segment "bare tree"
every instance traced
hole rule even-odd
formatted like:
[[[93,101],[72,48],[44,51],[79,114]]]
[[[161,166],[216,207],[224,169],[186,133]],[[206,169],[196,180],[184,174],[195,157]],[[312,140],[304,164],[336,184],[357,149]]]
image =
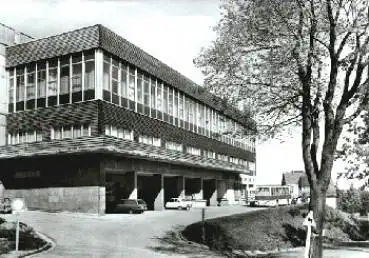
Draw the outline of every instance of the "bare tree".
[[[206,75],[205,85],[216,94],[240,101],[247,101],[257,120],[259,132],[273,135],[290,125],[302,128],[302,146],[303,159],[311,190],[311,200],[310,207],[313,211],[316,222],[316,236],[312,237],[311,257],[322,257],[322,233],[325,210],[325,197],[331,176],[331,172],[339,140],[344,127],[360,115],[366,114],[368,103],[368,45],[369,41],[368,24],[368,0],[283,0],[223,0],[221,7],[221,19],[216,27],[217,39],[194,61]]]

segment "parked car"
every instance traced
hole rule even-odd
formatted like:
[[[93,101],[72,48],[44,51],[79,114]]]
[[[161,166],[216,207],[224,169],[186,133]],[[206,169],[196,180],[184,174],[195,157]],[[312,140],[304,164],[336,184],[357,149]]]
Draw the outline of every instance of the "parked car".
[[[192,206],[192,201],[188,201],[180,198],[172,198],[165,204],[165,208],[168,209],[184,209],[189,210]]]
[[[12,209],[11,202],[10,198],[2,198],[4,199],[0,199],[0,213],[12,213]]]
[[[147,211],[147,204],[141,199],[121,199],[116,205],[114,209],[114,212],[120,213],[121,212],[126,212],[131,214],[134,213],[143,213],[146,209]]]

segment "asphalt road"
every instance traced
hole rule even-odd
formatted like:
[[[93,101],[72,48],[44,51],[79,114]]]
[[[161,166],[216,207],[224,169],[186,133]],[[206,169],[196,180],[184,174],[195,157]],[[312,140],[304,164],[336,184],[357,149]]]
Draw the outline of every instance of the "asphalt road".
[[[201,209],[193,209],[189,211],[149,211],[142,214],[133,215],[125,214],[115,214],[100,216],[82,214],[64,213],[51,213],[32,211],[25,212],[20,215],[20,220],[25,223],[33,227],[38,231],[54,239],[56,243],[56,247],[52,250],[37,255],[34,257],[88,257],[92,258],[99,257],[198,257],[215,257],[215,255],[209,251],[198,249],[195,245],[192,249],[187,247],[183,249],[173,246],[170,239],[165,238],[167,232],[171,231],[179,227],[201,220]],[[227,206],[223,207],[211,207],[206,209],[206,218],[211,218],[245,212],[249,212],[258,208],[252,208],[240,206]],[[14,215],[7,215],[7,220],[15,220]]]

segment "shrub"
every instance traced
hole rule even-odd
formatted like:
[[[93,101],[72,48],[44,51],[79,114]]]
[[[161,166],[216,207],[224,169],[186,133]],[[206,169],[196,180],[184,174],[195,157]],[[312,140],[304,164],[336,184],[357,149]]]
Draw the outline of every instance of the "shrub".
[[[288,212],[292,217],[295,217],[300,215],[301,213],[301,211],[299,207],[291,207]]]
[[[362,206],[361,207],[360,211],[361,215],[366,216],[369,212],[369,192],[365,191],[361,191],[360,195],[361,201]]]

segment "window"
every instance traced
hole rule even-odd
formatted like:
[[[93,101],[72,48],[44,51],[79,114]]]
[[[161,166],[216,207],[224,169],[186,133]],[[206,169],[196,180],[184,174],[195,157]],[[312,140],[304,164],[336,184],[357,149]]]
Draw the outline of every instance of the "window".
[[[129,68],[129,76],[128,93],[128,99],[132,101],[135,101],[135,72],[134,68],[130,67]]]
[[[70,126],[64,126],[62,132],[62,138],[72,138],[72,127]]]
[[[205,150],[204,149],[203,154],[205,157],[215,159],[216,155],[214,154],[216,153],[211,151]]]
[[[118,95],[119,91],[118,86],[119,86],[118,79],[119,69],[118,65],[119,65],[117,61],[113,59],[112,74],[112,90],[113,94]]]
[[[173,114],[174,118],[178,118],[178,98],[179,92],[176,90],[174,90],[174,95],[173,110]]]
[[[14,78],[12,75],[9,79],[9,94],[8,92],[9,96],[9,112],[13,112],[14,110]]]
[[[183,145],[179,143],[176,142],[166,141],[165,146],[166,150],[167,149],[183,152]]]
[[[161,139],[159,138],[154,137],[145,135],[139,135],[139,137],[138,141],[141,143],[142,143],[155,146],[160,147],[161,145]]]
[[[49,66],[48,89],[48,105],[51,106],[56,105],[57,103],[56,99],[57,93],[57,61],[55,60],[51,60],[53,61],[49,61]],[[65,89],[65,92],[68,92],[69,90],[70,89]],[[66,76],[69,76],[69,68],[68,71],[68,75]],[[69,83],[67,82],[63,81],[65,82],[63,83]],[[65,69],[64,72],[67,72]],[[69,96],[68,99],[69,101]]]
[[[27,68],[27,83],[26,94],[26,98],[27,100],[34,99],[36,94],[35,81],[35,66],[33,65],[28,67]]]
[[[60,94],[68,94],[69,92],[69,57],[65,57],[60,60]]]
[[[29,143],[42,141],[42,133],[38,131],[32,130],[30,131],[21,131],[8,134],[8,144],[11,145],[22,143]]]
[[[94,93],[95,85],[95,51],[93,50],[88,52],[84,52],[84,64],[85,62],[84,71],[84,91],[85,91],[84,95],[84,99],[87,100],[94,99],[95,97],[95,91]]]
[[[220,160],[224,161],[228,161],[228,156],[220,154],[217,154],[217,159]]]
[[[129,140],[133,141],[133,131],[131,130],[120,128],[118,128],[118,138],[125,139],[125,140]]]
[[[173,115],[173,89],[169,87],[168,90],[168,113],[171,115]]]
[[[57,127],[51,128],[50,134],[50,138],[53,140],[65,139],[72,138],[77,138],[85,136],[91,136],[91,132],[90,125],[88,124],[84,124],[82,125],[79,124],[75,125],[70,125],[59,127]],[[42,133],[40,132],[36,132],[36,139],[38,138],[42,139]]]
[[[46,95],[46,73],[45,64],[43,63],[41,63],[37,65],[37,78],[38,94],[38,98],[44,98]]]
[[[126,98],[127,98],[127,85],[128,87],[127,78],[127,66],[123,64],[121,66],[121,97]]]
[[[25,100],[24,99],[24,92],[25,88],[24,75],[24,71],[21,67],[21,69],[17,69],[16,74],[17,72],[16,81],[16,100],[17,102]]]
[[[164,113],[168,113],[168,89],[167,85],[164,85],[163,90],[163,111]]]
[[[156,98],[157,102],[157,110],[162,111],[163,111],[163,104],[162,89],[162,83],[159,83],[158,81],[157,86],[157,94]]]
[[[103,99],[109,101],[110,103],[111,99],[111,80],[110,76],[111,62],[111,58],[108,56],[104,55],[103,68]]]
[[[152,78],[151,79],[151,107],[152,109],[156,109],[156,80]]]
[[[184,107],[183,94],[181,93],[179,93],[179,99],[178,114],[180,120],[183,120],[184,118]]]
[[[200,149],[188,146],[186,152],[190,154],[199,156],[201,155],[201,151]]]
[[[72,59],[73,63],[72,68],[72,92],[77,92],[82,91],[82,63],[81,54],[77,54],[79,55],[75,57],[73,55]]]
[[[143,95],[144,99],[143,100],[144,106],[149,107],[150,105],[150,86],[149,82],[150,78],[149,77],[145,75],[144,77],[143,86]]]
[[[143,102],[143,92],[142,77],[143,77],[142,73],[138,72],[137,73],[137,98],[136,102],[142,104]]]
[[[118,137],[118,128],[115,126],[111,126],[111,128],[110,135],[116,137]]]
[[[131,130],[126,129],[119,127],[109,125],[105,125],[105,135],[112,136],[123,139],[128,140],[133,140],[133,131]]]
[[[81,126],[73,126],[73,138],[77,138],[82,136],[82,133]]]

